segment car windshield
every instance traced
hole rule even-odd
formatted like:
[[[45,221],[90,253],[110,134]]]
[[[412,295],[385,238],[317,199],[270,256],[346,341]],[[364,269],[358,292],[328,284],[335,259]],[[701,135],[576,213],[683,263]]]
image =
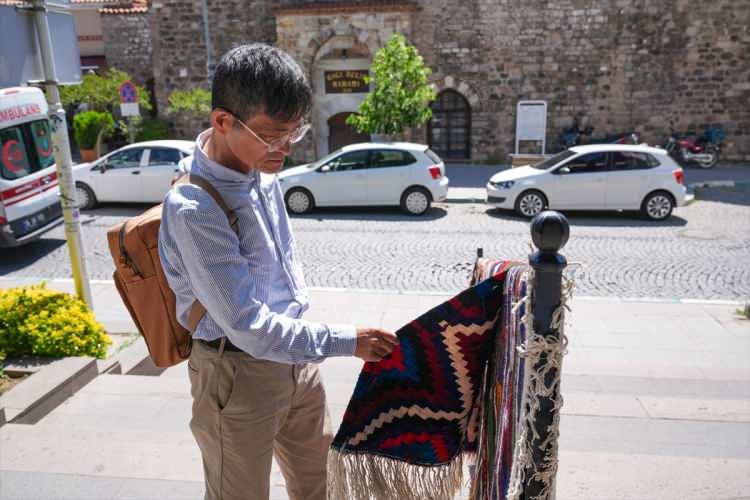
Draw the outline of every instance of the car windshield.
[[[531,166],[536,169],[545,170],[577,154],[568,149],[550,157],[542,161],[532,165]]]
[[[314,162],[309,165],[310,168],[316,168],[324,164],[334,157],[340,154],[343,150],[343,147],[332,152],[320,159]]]

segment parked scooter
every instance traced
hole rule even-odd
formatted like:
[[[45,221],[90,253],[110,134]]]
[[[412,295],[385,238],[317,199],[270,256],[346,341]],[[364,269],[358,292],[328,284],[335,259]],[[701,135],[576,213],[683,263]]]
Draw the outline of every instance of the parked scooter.
[[[721,129],[717,127],[709,127],[702,137],[697,137],[693,134],[679,134],[670,125],[670,135],[664,148],[676,162],[682,166],[694,165],[704,169],[712,168],[719,162],[722,141],[726,138],[726,133]]]

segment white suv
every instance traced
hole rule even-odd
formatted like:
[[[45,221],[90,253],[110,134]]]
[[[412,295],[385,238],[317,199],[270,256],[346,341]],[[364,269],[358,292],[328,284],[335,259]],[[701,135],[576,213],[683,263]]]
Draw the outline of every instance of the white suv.
[[[683,171],[663,149],[640,145],[598,144],[570,148],[539,163],[502,171],[492,176],[486,187],[488,204],[501,208],[512,209],[521,216],[532,217],[546,208],[578,210],[639,210],[649,220],[663,220],[669,217],[675,207],[684,205],[687,197]]]
[[[278,176],[283,189],[287,208],[290,213],[301,214],[311,211],[314,207],[367,205],[372,206],[401,206],[408,214],[421,215],[428,211],[432,202],[443,201],[447,196],[449,180],[445,175],[445,167],[443,161],[425,145],[409,143],[361,143],[346,146],[313,163],[284,170]]]

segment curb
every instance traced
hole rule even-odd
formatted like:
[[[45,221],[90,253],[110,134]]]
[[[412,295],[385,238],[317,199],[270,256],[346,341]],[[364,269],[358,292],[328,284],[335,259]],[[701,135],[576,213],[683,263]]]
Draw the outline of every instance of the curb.
[[[448,198],[440,203],[485,203],[486,200],[482,197],[483,198],[469,197],[463,198]]]
[[[4,417],[9,423],[33,425],[98,376],[96,359],[88,357],[66,357],[41,361],[40,365],[28,369],[30,376],[4,394],[0,400],[0,405],[4,410]]]
[[[687,188],[696,189],[718,187],[746,188],[750,188],[750,181],[705,181],[703,182],[698,182],[689,184]]]
[[[677,298],[643,297],[607,296],[597,296],[575,295],[574,300],[580,300],[594,302],[641,303],[674,304],[709,305],[736,306],[741,306],[747,302],[742,300],[719,299]],[[430,296],[446,296],[451,297],[461,292],[461,290],[430,291],[420,290],[400,290],[326,287],[309,286],[307,290],[321,292],[355,294],[409,295]]]

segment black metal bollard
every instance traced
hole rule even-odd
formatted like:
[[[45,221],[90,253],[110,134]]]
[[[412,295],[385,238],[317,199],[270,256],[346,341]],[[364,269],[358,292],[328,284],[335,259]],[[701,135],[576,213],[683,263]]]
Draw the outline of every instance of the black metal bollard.
[[[531,223],[531,237],[538,251],[529,256],[529,262],[534,271],[534,298],[531,306],[534,316],[534,331],[548,338],[559,339],[559,332],[551,327],[553,313],[561,304],[562,272],[567,264],[565,257],[557,253],[567,242],[569,237],[569,225],[567,220],[561,213],[553,211],[545,211],[536,216]],[[544,444],[548,437],[548,429],[553,420],[555,411],[554,404],[557,395],[553,393],[552,397],[538,397],[539,409],[538,417],[534,422],[534,428],[539,437],[533,440],[533,433],[529,431],[534,468],[539,469],[543,467],[544,457],[551,443]],[[539,497],[544,487],[542,482],[528,479],[523,487],[523,499],[528,500]],[[545,378],[545,385],[549,386],[557,375],[557,369],[552,369]],[[536,368],[543,367],[547,361],[547,356],[543,354]],[[530,479],[533,471],[528,469],[525,477]]]

